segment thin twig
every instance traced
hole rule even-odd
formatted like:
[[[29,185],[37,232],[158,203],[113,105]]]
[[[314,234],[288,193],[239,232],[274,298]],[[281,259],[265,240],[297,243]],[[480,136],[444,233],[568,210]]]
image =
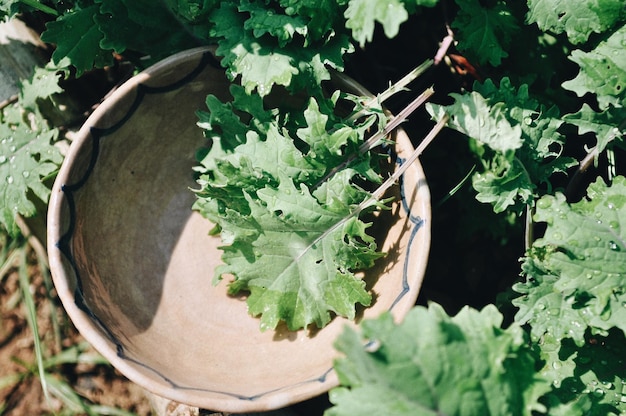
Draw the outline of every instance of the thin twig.
[[[329,171],[313,188],[317,188],[323,183],[339,171],[346,167],[361,155],[379,145],[382,140],[394,130],[403,122],[418,108],[426,102],[434,93],[434,89],[431,87],[426,90],[406,107],[396,116],[392,118],[383,130],[378,131],[367,140],[361,144],[357,152],[351,155],[344,161]]]
[[[446,25],[447,35],[442,41],[440,46],[435,56],[434,61],[434,65],[438,65],[443,59],[447,53],[448,50],[452,44],[454,40],[454,34],[448,25]]]
[[[372,198],[380,199],[384,194],[399,178],[417,159],[445,126],[449,118],[447,115],[444,115],[431,130],[409,157],[401,164],[391,176],[372,193]],[[364,202],[368,203],[370,202],[366,201]]]
[[[348,215],[344,216],[341,220],[334,224],[312,242],[309,245],[306,249],[302,250],[302,254],[306,252],[312,247],[343,225],[350,219],[358,215],[372,205],[372,200],[380,200],[385,193],[417,159],[445,126],[449,118],[447,115],[444,115],[431,130],[409,157],[395,170],[393,174],[378,187],[375,191],[371,193],[370,197],[362,202]],[[295,261],[300,260],[297,257]]]

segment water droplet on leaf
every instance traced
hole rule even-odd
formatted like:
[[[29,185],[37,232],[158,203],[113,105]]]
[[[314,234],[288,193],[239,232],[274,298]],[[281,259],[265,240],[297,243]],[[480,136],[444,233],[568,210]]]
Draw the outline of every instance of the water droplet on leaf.
[[[541,198],[537,203],[537,207],[542,209],[546,209],[550,207],[552,203],[551,199],[547,198]]]
[[[6,181],[8,184],[12,184],[14,181],[14,180],[13,176],[10,175],[6,177]]]
[[[620,247],[619,246],[616,242],[610,240],[609,245],[610,250],[615,251],[620,251]]]

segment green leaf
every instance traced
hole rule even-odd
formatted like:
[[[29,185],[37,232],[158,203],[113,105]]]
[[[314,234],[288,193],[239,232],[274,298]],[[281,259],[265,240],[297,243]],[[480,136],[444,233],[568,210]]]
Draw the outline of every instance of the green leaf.
[[[472,60],[481,65],[487,63],[496,66],[500,65],[502,58],[509,56],[507,51],[510,46],[512,35],[521,29],[505,2],[497,0],[493,7],[485,7],[477,0],[455,0],[459,7],[459,11],[451,26],[458,31],[458,49],[467,52]]]
[[[99,44],[103,50],[113,50],[119,54],[133,52],[141,55],[141,60],[136,59],[137,63],[144,66],[156,62],[177,52],[197,46],[199,41],[193,37],[185,26],[175,18],[171,9],[163,2],[156,2],[149,0],[95,0],[99,7],[93,18],[102,34]],[[209,8],[208,4],[203,6]]]
[[[403,2],[409,14],[415,14],[419,7],[428,7],[430,8],[436,6],[439,2],[439,0],[403,0]]]
[[[337,28],[341,27],[344,23],[342,17],[343,10],[346,0],[280,0],[278,1],[284,10],[286,15],[293,16],[300,16],[307,21],[308,34],[313,41],[322,39],[326,39],[333,36]]]
[[[293,39],[296,34],[306,37],[308,33],[306,21],[302,16],[291,16],[277,13],[263,5],[247,1],[242,1],[238,8],[240,12],[245,12],[250,13],[250,17],[245,21],[244,28],[251,31],[256,38],[260,38],[264,35],[268,34],[274,37],[277,41],[279,46],[283,47]]]
[[[501,152],[505,152],[518,149],[522,146],[522,130],[520,125],[512,125],[506,114],[508,110],[502,102],[491,103],[479,93],[474,91],[464,94],[453,93],[449,95],[454,98],[455,103],[448,106],[430,104],[426,107],[431,115],[438,121],[446,113],[450,118],[448,126],[488,146],[492,149]]]
[[[492,204],[495,213],[503,212],[508,208],[515,205],[518,201],[528,205],[532,199],[536,186],[531,180],[522,163],[510,153],[507,155],[494,155],[489,164],[484,172],[476,172],[472,177],[472,186],[478,192],[476,198],[479,202]]]
[[[201,113],[201,124],[213,142],[210,148],[200,154],[198,199],[194,207],[217,225],[221,233],[224,265],[216,271],[216,282],[226,275],[235,277],[229,285],[229,292],[249,291],[248,304],[251,315],[261,315],[261,329],[274,328],[283,320],[292,331],[313,324],[324,327],[334,314],[354,319],[356,304],[369,305],[371,298],[363,281],[355,275],[355,271],[371,267],[383,254],[376,251],[376,241],[367,234],[368,224],[359,219],[358,214],[380,208],[383,204],[370,198],[370,194],[352,183],[358,177],[380,183],[380,176],[372,170],[369,154],[364,154],[329,178],[325,178],[334,167],[356,152],[373,120],[372,115],[354,126],[346,124],[334,114],[335,101],[311,98],[303,111],[299,106],[274,118],[275,110],[265,110],[260,96],[247,94],[242,87],[232,87],[233,102],[222,103],[212,96],[206,98],[210,113]]]
[[[626,88],[626,54],[623,53],[626,42],[626,25],[623,25],[605,40],[599,43],[596,48],[588,52],[577,50],[572,51],[570,59],[580,66],[580,71],[574,79],[562,83],[563,88],[573,91],[580,97],[588,93],[595,94],[601,109],[606,110],[610,104],[616,107],[625,106]],[[620,1],[622,9],[625,3]]]
[[[325,416],[347,416],[371,414],[381,414],[397,416],[446,415],[530,415],[533,410],[543,410],[537,399],[549,389],[549,384],[535,374],[536,359],[527,345],[521,328],[515,325],[505,330],[501,329],[502,317],[493,305],[479,311],[466,307],[454,317],[449,317],[438,304],[432,304],[427,308],[418,306],[411,310],[401,324],[396,324],[387,312],[377,319],[362,322],[360,335],[347,327],[336,341],[336,348],[346,356],[335,361],[335,368],[342,386],[330,391],[330,399],[335,406],[326,411]]]
[[[44,202],[48,200],[50,193],[50,189],[42,183],[42,179],[54,173],[62,161],[62,155],[52,143],[59,133],[55,130],[46,130],[39,132],[32,131],[23,124],[12,126],[5,122],[0,124],[0,176],[0,222],[13,236],[19,232],[14,218],[19,214],[29,218],[37,213],[36,207],[31,199],[33,196]]]
[[[548,223],[544,237],[535,241],[525,260],[523,269],[527,282],[515,285],[514,289],[523,295],[512,302],[520,309],[516,316],[518,322],[532,324],[531,332],[536,339],[548,332],[558,339],[570,337],[579,344],[584,343],[583,334],[588,326],[594,334],[606,334],[609,329],[616,327],[626,332],[626,293],[623,282],[626,271],[626,242],[623,220],[626,216],[626,178],[617,176],[609,188],[600,179],[589,186],[586,199],[574,204],[567,204],[563,195],[545,196],[537,202],[535,221]]]
[[[626,131],[626,127],[623,123],[626,118],[626,108],[622,107],[616,108],[611,105],[603,111],[597,112],[591,108],[588,104],[584,103],[580,111],[576,113],[565,115],[563,119],[569,124],[577,126],[580,135],[588,133],[592,133],[596,136],[597,142],[596,146],[598,154],[602,152],[608,147],[615,143],[613,142],[622,143],[624,135]]]
[[[275,84],[286,86],[290,85],[293,76],[300,71],[294,65],[290,51],[284,49],[275,44],[257,39],[246,29],[244,16],[238,12],[234,5],[228,3],[224,3],[213,13],[212,18],[216,23],[212,36],[219,38],[217,54],[224,57],[222,64],[229,69],[228,75],[234,79],[237,75],[241,75],[241,84],[249,94],[255,90],[262,96],[268,95]]]
[[[625,334],[618,330],[613,330],[605,337],[586,334],[583,345],[577,345],[569,338],[559,341],[549,334],[542,337],[538,345],[545,364],[539,373],[545,378],[552,381],[553,390],[541,400],[550,408],[549,414],[568,416],[577,415],[597,415],[622,414],[626,409],[626,402],[624,398],[626,379],[624,368],[623,346],[626,341]]]
[[[401,0],[350,0],[344,15],[346,19],[346,27],[352,31],[352,36],[362,47],[373,39],[375,26],[377,22],[382,25],[385,35],[389,38],[393,38],[398,34],[400,25],[408,19],[408,14]]]
[[[18,13],[21,0],[0,0],[0,22],[11,18]]]
[[[470,148],[482,162],[482,170],[478,170],[472,177],[472,182],[479,201],[492,204],[494,211],[498,213],[510,208],[517,212],[522,212],[526,206],[532,203],[537,194],[538,185],[546,183],[549,188],[552,175],[562,172],[576,163],[572,158],[561,155],[564,138],[558,130],[562,123],[558,109],[554,107],[546,108],[530,96],[527,84],[516,89],[507,78],[503,78],[498,87],[489,79],[483,84],[475,83],[473,92],[462,95],[451,94],[455,99],[455,103],[445,107],[428,104],[426,108],[438,120],[446,113],[451,118],[449,123],[450,127],[470,137]]]
[[[527,23],[537,23],[540,29],[544,31],[551,31],[558,34],[565,32],[571,43],[578,44],[585,42],[593,32],[602,33],[609,29],[624,17],[625,13],[623,0],[611,0],[595,1],[583,0],[528,0]]]
[[[24,80],[22,83],[19,100],[20,105],[24,108],[31,111],[36,111],[38,108],[37,101],[40,99],[46,98],[58,93],[62,93],[63,89],[59,85],[58,81],[60,76],[56,68],[41,68],[37,67],[29,80]]]
[[[349,271],[371,266],[380,253],[376,253],[374,240],[365,233],[366,226],[349,212],[339,213],[325,208],[310,194],[304,185],[297,189],[290,178],[281,175],[279,186],[275,188],[266,187],[257,192],[260,203],[247,196],[252,214],[248,217],[235,217],[234,228],[228,220],[220,223],[223,234],[233,235],[233,244],[223,247],[225,265],[215,272],[221,274],[234,274],[235,280],[231,285],[231,291],[249,290],[248,304],[251,315],[261,315],[261,326],[262,330],[274,328],[283,320],[291,331],[303,328],[312,323],[321,328],[331,320],[330,311],[354,320],[356,302],[368,306],[372,296],[365,290],[365,283]]]
[[[46,30],[42,33],[41,38],[44,42],[55,44],[56,48],[52,56],[53,62],[58,65],[65,59],[69,59],[70,63],[76,68],[76,77],[94,68],[102,68],[113,63],[112,49],[101,48],[100,42],[105,38],[94,19],[98,14],[99,5],[92,5],[83,9],[79,9],[69,12],[46,24]]]

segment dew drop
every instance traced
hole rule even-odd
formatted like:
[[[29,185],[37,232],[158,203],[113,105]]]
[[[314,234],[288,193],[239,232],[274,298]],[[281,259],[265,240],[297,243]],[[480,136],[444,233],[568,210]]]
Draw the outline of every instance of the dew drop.
[[[10,175],[6,177],[6,181],[8,184],[12,184],[14,181],[14,180],[13,176]]]
[[[616,242],[610,240],[609,245],[610,250],[615,251],[620,251],[620,247],[619,246]]]
[[[607,208],[611,210],[615,209],[615,205],[614,204],[609,202],[607,205]]]
[[[557,361],[556,361],[552,363],[552,367],[556,370],[560,369],[562,366],[561,362]]]
[[[619,222],[617,221],[612,221],[609,223],[609,227],[612,229],[618,229],[619,227]]]
[[[544,310],[546,309],[546,305],[544,304],[538,304],[537,307],[539,310]]]
[[[614,388],[614,384],[611,382],[606,381],[601,383],[606,389],[611,390]]]
[[[13,145],[9,147],[9,151],[13,153],[14,152],[16,151],[16,147],[17,146]]]
[[[22,174],[24,178],[28,178],[30,176],[30,172],[28,171],[23,171]]]
[[[0,164],[2,164],[6,162],[7,160],[6,156],[2,155],[0,155]]]
[[[537,207],[542,209],[546,209],[550,207],[552,203],[552,201],[548,198],[541,198],[537,203]]]
[[[605,392],[605,391],[600,388],[598,388],[593,391],[593,395],[596,397],[600,397],[604,396]]]
[[[559,388],[561,384],[561,381],[557,379],[555,379],[552,383],[555,388]]]

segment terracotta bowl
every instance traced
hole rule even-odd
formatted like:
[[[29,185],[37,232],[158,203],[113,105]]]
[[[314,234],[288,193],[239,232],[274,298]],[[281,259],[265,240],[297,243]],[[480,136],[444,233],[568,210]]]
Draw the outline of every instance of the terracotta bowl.
[[[380,241],[388,256],[364,276],[374,295],[374,305],[363,310],[356,322],[336,318],[325,328],[315,332],[259,331],[259,320],[247,314],[245,299],[226,295],[226,282],[212,285],[213,272],[221,257],[219,237],[208,236],[212,224],[190,209],[195,198],[189,188],[196,188],[192,170],[196,150],[207,143],[196,123],[196,110],[205,109],[205,97],[209,92],[227,101],[229,83],[210,49],[195,49],[168,58],[131,79],[104,101],[87,121],[72,144],[56,180],[49,205],[48,222],[48,246],[50,265],[56,289],[68,314],[83,336],[125,376],[153,393],[185,404],[223,412],[256,412],[279,408],[322,394],[339,383],[331,365],[337,354],[332,344],[343,327],[389,310],[399,321],[415,303],[426,265],[430,242],[430,203],[428,187],[419,163],[414,164],[403,176],[396,203],[379,228]],[[403,130],[398,132],[396,152],[401,159],[413,149]]]

